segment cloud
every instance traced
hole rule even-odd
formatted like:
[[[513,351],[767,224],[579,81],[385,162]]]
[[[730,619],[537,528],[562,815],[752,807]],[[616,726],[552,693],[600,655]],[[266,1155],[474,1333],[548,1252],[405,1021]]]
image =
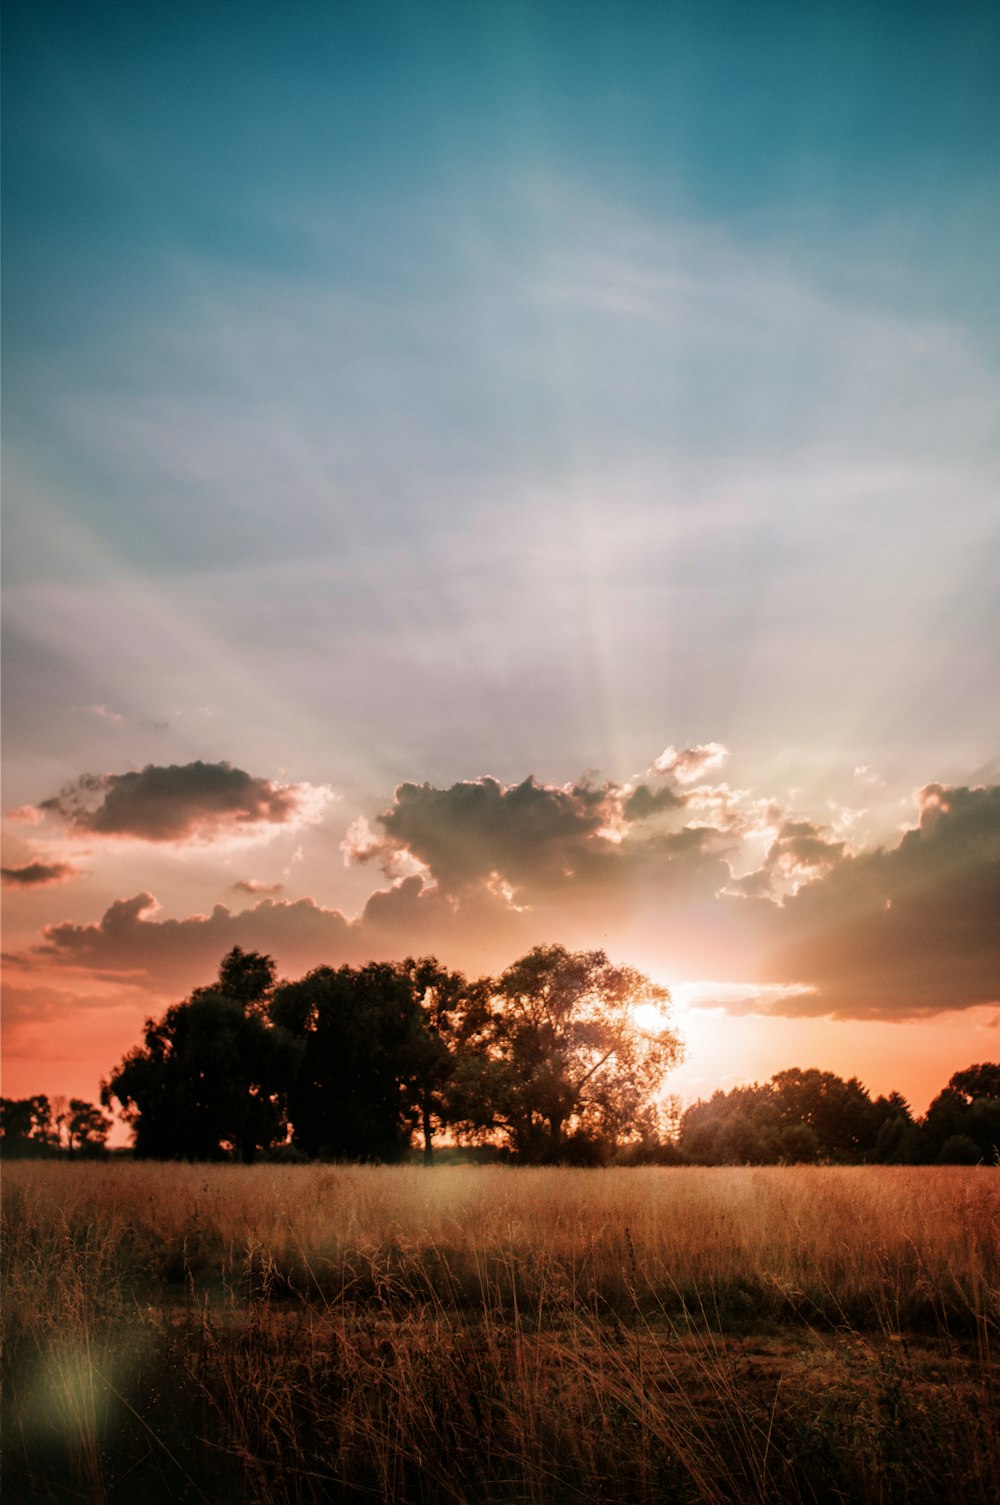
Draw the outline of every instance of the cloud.
[[[93,704],[81,707],[83,711],[113,723],[123,723],[126,718],[122,713],[116,711],[104,704]]]
[[[396,879],[418,876],[466,904],[472,890],[487,888],[514,908],[519,905],[580,905],[593,898],[616,908],[635,898],[643,885],[680,891],[683,878],[703,895],[707,883],[723,886],[730,874],[721,857],[732,843],[711,826],[644,832],[640,823],[659,813],[683,809],[686,799],[673,793],[618,785],[612,781],[547,786],[530,777],[513,786],[485,776],[440,789],[428,784],[403,783],[397,788],[393,805],[377,817],[378,835],[363,821],[354,824],[343,847],[350,862],[378,861],[387,875]]]
[[[734,788],[725,783],[717,785],[698,785],[683,796],[683,802],[688,815],[721,832],[740,837],[767,834],[777,829],[783,818],[782,810],[774,801],[765,798],[753,799],[749,790]]]
[[[226,762],[210,763],[198,761],[183,765],[148,765],[140,771],[120,774],[83,775],[52,798],[40,802],[39,811],[60,816],[72,831],[90,836],[138,839],[154,842],[206,841],[233,834],[259,834],[280,826],[290,827],[317,819],[331,792],[327,788],[300,784],[284,785],[252,775]]]
[[[40,809],[31,805],[24,805],[5,812],[5,818],[10,821],[30,825],[39,825],[44,820],[44,816]]]
[[[80,992],[47,986],[25,986],[12,983],[4,988],[4,1054],[17,1054],[16,1047],[12,1049],[12,1036],[19,1034],[28,1026],[56,1024],[61,1030],[73,1021],[79,1027],[82,1016],[89,1025],[96,1014],[144,1004],[146,996],[141,990],[125,982],[111,994],[106,988],[96,992]]]
[[[351,824],[340,847],[346,866],[360,866],[376,860],[386,876],[394,880],[416,877],[422,878],[429,884],[435,884],[436,880],[432,875],[429,867],[404,846],[388,840],[382,835],[373,831],[367,819],[362,815]]]
[[[645,784],[639,784],[625,798],[623,809],[625,817],[629,820],[645,820],[666,811],[682,808],[685,800],[667,785],[655,791]]]
[[[309,897],[295,902],[265,899],[239,914],[220,904],[209,915],[198,914],[179,919],[157,919],[159,904],[151,893],[144,891],[111,904],[98,922],[82,925],[70,921],[44,926],[41,944],[34,948],[34,955],[58,966],[69,966],[121,978],[145,977],[164,985],[187,988],[212,976],[221,956],[236,945],[273,954],[280,965],[293,968],[313,966],[322,961],[358,960],[361,948],[357,928],[338,910],[324,909]]]
[[[81,870],[69,862],[58,862],[47,863],[36,860],[19,866],[7,866],[0,868],[0,875],[5,886],[26,887],[36,887],[49,886],[65,882],[77,876]]]
[[[652,765],[653,771],[660,775],[672,777],[684,784],[692,783],[719,766],[730,756],[729,751],[722,743],[711,742],[679,750],[669,745]]]
[[[892,847],[853,851],[843,831],[726,785],[676,789],[593,780],[551,786],[531,777],[512,785],[484,776],[443,787],[407,781],[373,822],[355,821],[342,846],[348,862],[379,864],[391,882],[370,894],[357,919],[308,899],[277,900],[281,885],[240,878],[230,889],[261,900],[239,913],[220,903],[209,913],[164,920],[148,890],[118,900],[93,924],[51,924],[21,962],[186,987],[205,980],[233,944],[271,952],[285,969],[433,951],[469,971],[493,970],[536,943],[601,944],[645,957],[673,977],[720,979],[712,1002],[730,1012],[893,1020],[1000,1003],[1000,788],[927,784],[917,795],[917,821]],[[767,846],[756,870],[733,880],[744,842],[763,838]]]
[[[619,786],[578,784],[565,787],[542,785],[532,777],[508,787],[485,775],[441,790],[426,784],[403,783],[396,789],[394,805],[376,818],[385,835],[380,842],[359,832],[359,860],[390,860],[402,849],[423,863],[445,892],[456,893],[497,873],[517,887],[550,887],[564,882],[613,843],[600,832],[613,827],[620,814],[621,800]]]
[[[777,1004],[775,1012],[829,1014],[837,1017],[902,1019],[1000,1001],[1000,786],[971,788],[929,784],[918,793],[919,824],[906,831],[896,848],[840,857],[823,876],[800,887],[772,917],[767,970],[773,979],[797,980],[815,988],[815,993]],[[803,856],[811,855],[807,836]]]
[[[846,848],[845,841],[830,839],[827,829],[807,820],[784,820],[759,869],[734,882],[732,891],[746,895],[779,898],[826,874],[843,858]]]

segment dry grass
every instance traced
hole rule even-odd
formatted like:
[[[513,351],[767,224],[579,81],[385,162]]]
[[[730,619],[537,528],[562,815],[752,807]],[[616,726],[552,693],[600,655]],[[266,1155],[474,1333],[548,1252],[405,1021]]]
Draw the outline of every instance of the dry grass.
[[[822,1168],[570,1170],[154,1166],[8,1165],[4,1198],[6,1496],[24,1500],[286,1502],[335,1500],[539,1502],[586,1501],[993,1501],[1000,1493],[1000,1426],[993,1352],[1000,1309],[1000,1176],[991,1168]]]

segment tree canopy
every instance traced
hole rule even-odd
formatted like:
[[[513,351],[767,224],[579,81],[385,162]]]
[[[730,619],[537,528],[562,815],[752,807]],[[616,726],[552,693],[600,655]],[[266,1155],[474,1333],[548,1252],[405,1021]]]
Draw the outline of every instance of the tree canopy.
[[[143,1045],[133,1048],[102,1086],[101,1101],[107,1107],[116,1099],[134,1130],[137,1155],[159,1158],[215,1159],[232,1152],[246,1162],[284,1136],[286,1117],[285,1097],[296,1063],[296,1043],[286,1032],[271,1025],[259,1010],[275,973],[271,959],[233,949],[222,961],[217,981],[169,1008],[160,1021],[146,1020]]]
[[[500,1131],[520,1162],[537,1163],[604,1155],[647,1124],[667,1072],[680,1057],[680,1043],[663,1014],[660,1028],[643,1028],[635,1016],[639,1008],[667,1010],[669,991],[632,968],[613,965],[603,951],[569,953],[562,945],[535,948],[494,981],[483,984],[469,1003],[461,1027],[463,1050],[456,1064],[451,1099],[454,1118],[475,1136]]]
[[[402,1157],[418,1134],[429,1162],[435,1135],[445,1132],[470,1142],[503,1144],[521,1162],[606,1158],[619,1144],[649,1133],[656,1120],[656,1098],[681,1048],[663,1013],[656,1028],[641,1027],[635,1013],[643,1005],[666,1010],[669,993],[634,969],[613,965],[602,951],[575,953],[555,946],[534,949],[495,979],[469,980],[430,957],[315,969],[299,980],[277,982],[272,958],[235,948],[222,959],[216,981],[169,1008],[160,1020],[147,1020],[142,1044],[129,1052],[102,1087],[102,1102],[121,1104],[140,1156],[201,1159],[233,1155],[248,1161],[262,1150],[284,1145],[310,1158],[390,1161]]]

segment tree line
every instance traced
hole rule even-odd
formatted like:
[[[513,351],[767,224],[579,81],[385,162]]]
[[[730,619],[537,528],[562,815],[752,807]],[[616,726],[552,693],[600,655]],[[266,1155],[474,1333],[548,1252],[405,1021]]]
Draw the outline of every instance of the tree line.
[[[275,1158],[394,1162],[418,1150],[430,1164],[437,1141],[482,1146],[519,1164],[880,1162],[904,1163],[996,1161],[1000,1136],[1000,1066],[980,1065],[955,1074],[920,1120],[897,1092],[872,1100],[861,1083],[816,1070],[780,1072],[768,1082],[717,1093],[679,1113],[662,1092],[666,1075],[681,1056],[680,1041],[667,1020],[668,991],[634,969],[613,965],[602,951],[572,953],[560,946],[537,947],[496,977],[470,981],[431,957],[353,967],[319,966],[297,981],[279,980],[271,957],[235,947],[222,959],[216,979],[146,1023],[143,1038],[101,1084],[102,1109],[117,1105],[133,1132],[135,1154],[141,1158],[201,1160]],[[103,1154],[112,1120],[92,1103],[38,1098],[0,1101],[0,1135],[6,1155]]]
[[[905,1164],[997,1164],[1000,1159],[1000,1065],[983,1063],[955,1072],[921,1119],[914,1116],[907,1101],[897,1091],[873,1099],[856,1077],[846,1081],[829,1071],[789,1069],[778,1073],[766,1083],[720,1091],[688,1108],[680,1122],[676,1150],[689,1163],[714,1165],[744,1163],[759,1164],[819,1162]]]

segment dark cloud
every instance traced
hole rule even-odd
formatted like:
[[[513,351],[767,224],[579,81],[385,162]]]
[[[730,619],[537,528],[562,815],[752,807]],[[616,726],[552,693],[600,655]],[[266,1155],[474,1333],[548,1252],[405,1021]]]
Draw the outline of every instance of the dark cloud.
[[[621,815],[618,786],[580,784],[564,788],[539,784],[531,776],[518,785],[505,786],[489,776],[439,789],[427,784],[404,783],[396,789],[394,806],[377,817],[386,837],[358,854],[363,859],[388,856],[403,848],[424,865],[443,889],[453,893],[497,874],[516,886],[552,885],[574,875],[595,850],[611,844],[599,833]]]
[[[350,861],[378,860],[389,875],[406,877],[399,860],[405,856],[444,893],[467,902],[473,890],[485,887],[506,898],[509,906],[582,905],[595,898],[613,907],[633,900],[644,883],[663,893],[689,884],[704,892],[707,885],[724,886],[731,873],[722,858],[731,841],[709,826],[646,835],[632,825],[660,811],[680,808],[685,801],[670,791],[627,791],[613,782],[550,786],[531,778],[507,787],[489,776],[443,788],[409,783],[398,786],[393,806],[376,817],[383,834],[375,836],[363,822],[354,828],[345,848]]]
[[[733,884],[733,891],[749,896],[779,897],[789,890],[795,891],[804,883],[810,882],[830,871],[844,856],[846,847],[844,842],[830,837],[829,830],[806,820],[785,820],[781,825],[761,867]]]
[[[198,761],[183,765],[148,765],[139,772],[94,775],[87,773],[38,806],[41,811],[58,815],[75,831],[97,836],[137,838],[153,842],[204,839],[222,834],[266,829],[270,826],[293,824],[310,815],[323,800],[325,792],[306,785],[282,785],[250,774],[226,762],[208,763]]]
[[[279,881],[268,883],[264,883],[254,879],[241,879],[231,885],[232,891],[254,895],[265,894],[277,894],[284,891],[284,885]]]
[[[626,796],[623,807],[625,818],[631,821],[641,821],[664,812],[684,807],[684,800],[667,785],[654,791],[647,785],[641,784]]]
[[[69,862],[57,862],[49,863],[33,861],[19,866],[7,866],[0,868],[0,876],[4,885],[22,887],[37,887],[55,885],[69,880],[78,875],[80,870]]]
[[[813,997],[784,1000],[781,1013],[830,1013],[842,1018],[903,1018],[1000,1002],[1000,787],[970,789],[931,784],[919,793],[919,826],[906,832],[896,848],[843,857],[822,877],[804,886],[775,911],[770,925],[773,941],[766,967],[772,979],[808,983],[816,989]]]
[[[308,967],[323,961],[358,960],[363,947],[357,928],[340,911],[324,909],[308,898],[292,902],[266,899],[236,914],[223,905],[216,905],[210,915],[192,915],[179,920],[154,918],[159,905],[152,893],[143,892],[111,904],[100,921],[82,926],[69,921],[46,926],[34,954],[55,964],[79,967],[124,978],[144,976],[167,986],[190,987],[212,975],[220,957],[235,945],[271,953],[284,968]]]

